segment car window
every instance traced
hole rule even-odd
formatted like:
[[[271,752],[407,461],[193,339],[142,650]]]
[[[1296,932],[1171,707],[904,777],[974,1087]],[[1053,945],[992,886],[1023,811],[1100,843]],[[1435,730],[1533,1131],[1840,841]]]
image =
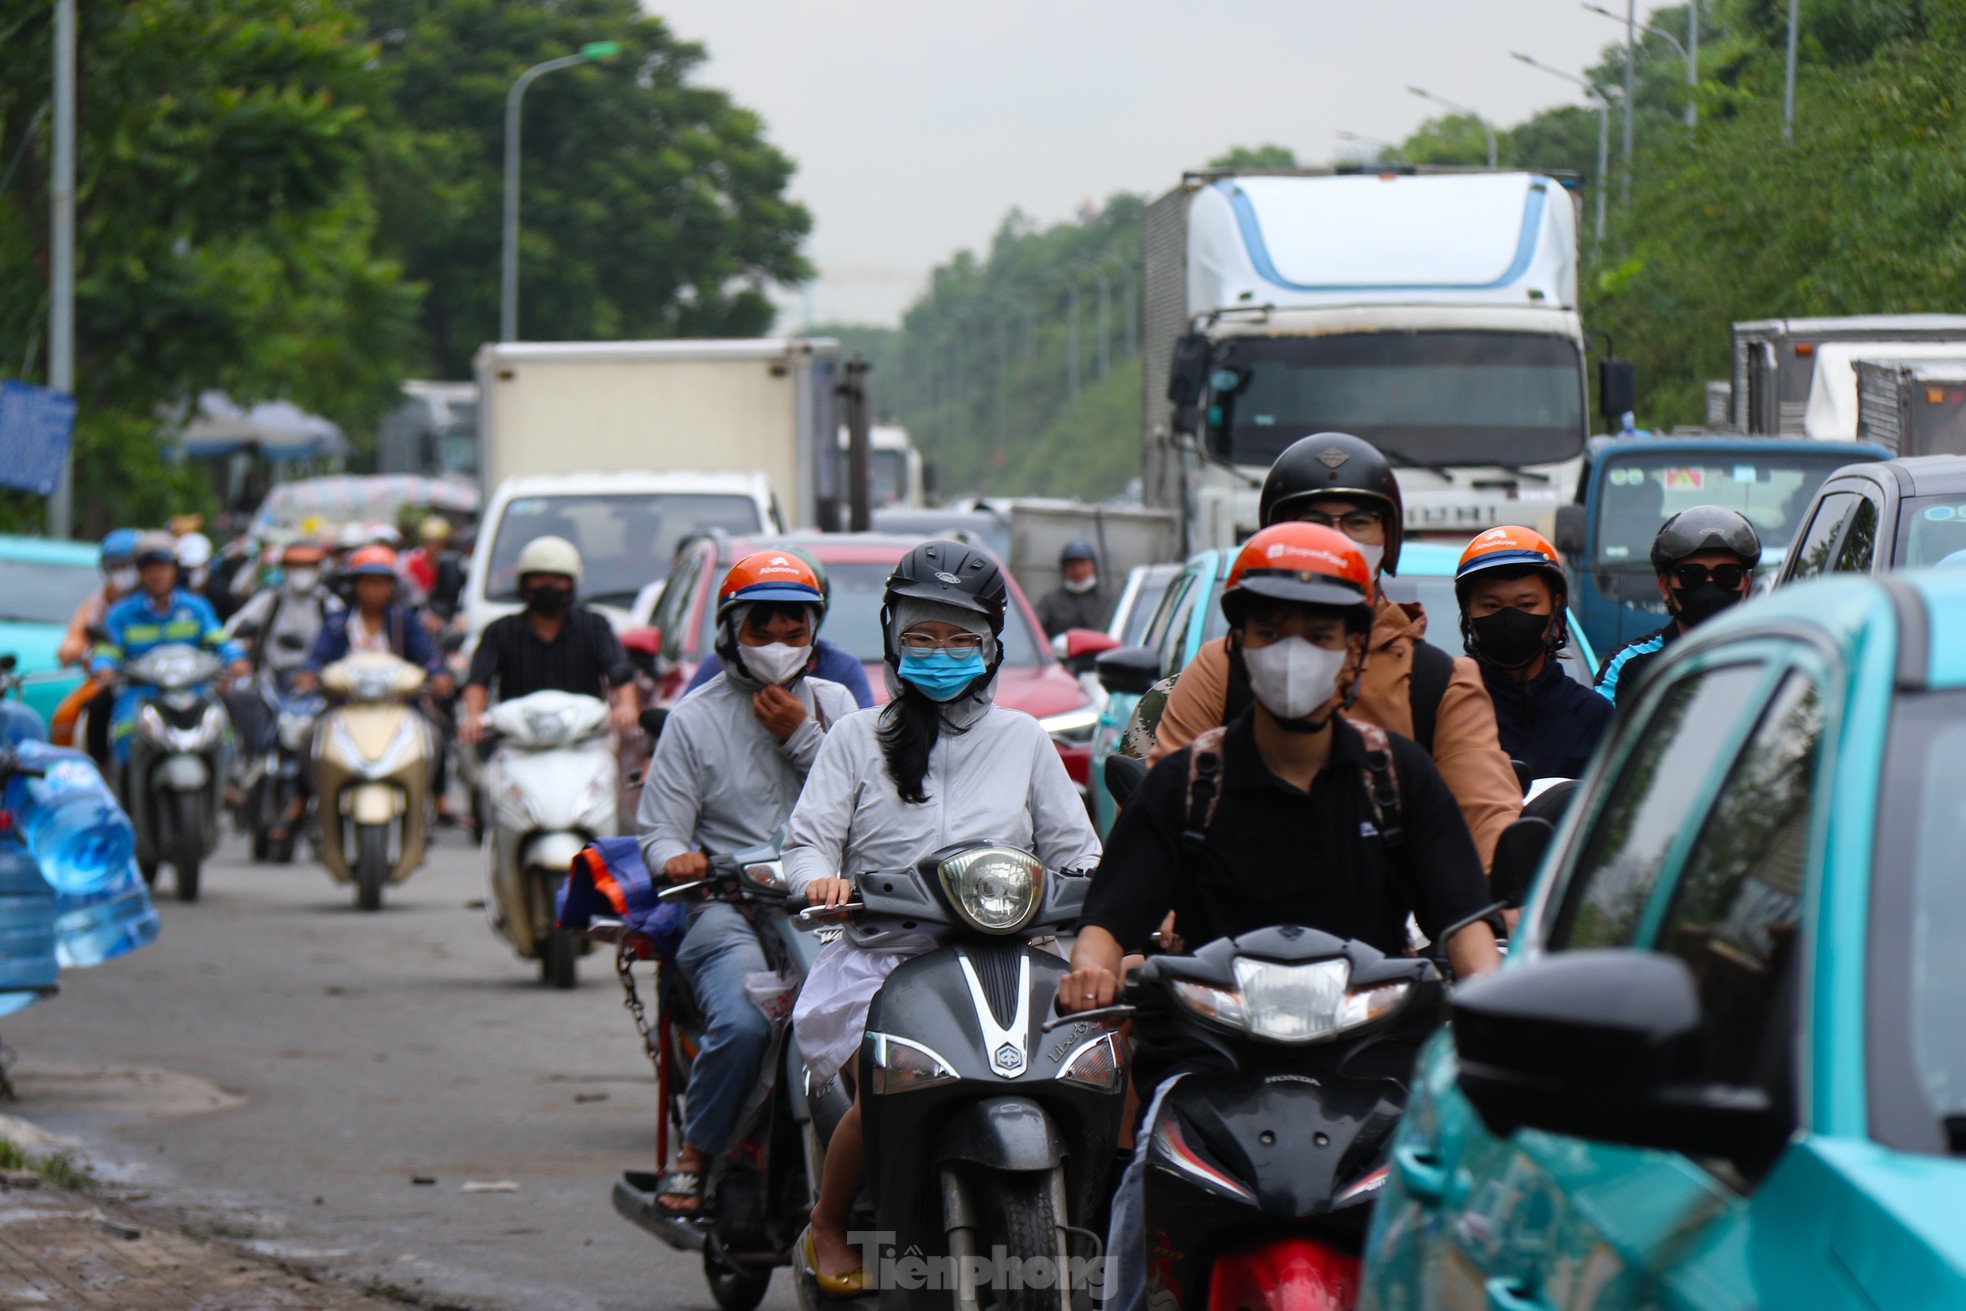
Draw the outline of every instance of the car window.
[[[1859,498],[1850,515],[1849,524],[1837,553],[1835,568],[1836,572],[1870,573],[1875,546],[1880,513],[1876,502],[1868,496]]]
[[[1786,1087],[1787,1024],[1770,1025],[1795,944],[1825,714],[1822,693],[1811,678],[1796,672],[1782,684],[1728,775],[1685,862],[1656,948],[1686,961],[1699,984],[1705,1029],[1707,1078],[1735,1086]]]
[[[1174,613],[1193,584],[1193,575],[1185,571],[1171,581],[1141,639],[1141,644],[1150,647],[1158,653],[1162,650]]]
[[[705,549],[699,548],[687,552],[674,569],[652,618],[652,626],[660,631],[662,638],[662,653],[665,658],[676,660],[682,657],[687,637],[686,623],[690,602],[705,573]]]
[[[1966,499],[1956,494],[1931,495],[1905,500],[1899,511],[1895,566],[1903,568],[1919,567],[1943,563],[1959,563],[1953,557],[1966,550]]]
[[[1553,950],[1622,947],[1634,944],[1645,910],[1679,835],[1698,824],[1713,799],[1708,787],[1720,755],[1733,741],[1743,702],[1763,675],[1763,665],[1741,664],[1694,672],[1674,682],[1637,722],[1624,725],[1620,739],[1636,734],[1636,747],[1626,756],[1607,800],[1593,820],[1549,942]]]
[[[1186,664],[1186,639],[1197,597],[1204,594],[1206,589],[1199,584],[1194,575],[1190,574],[1183,579],[1183,583],[1168,612],[1167,624],[1156,646],[1163,676],[1179,672]]]
[[[1848,516],[1861,498],[1855,492],[1833,492],[1823,497],[1814,514],[1792,547],[1790,577],[1795,580],[1824,572],[1829,567],[1830,553]]]

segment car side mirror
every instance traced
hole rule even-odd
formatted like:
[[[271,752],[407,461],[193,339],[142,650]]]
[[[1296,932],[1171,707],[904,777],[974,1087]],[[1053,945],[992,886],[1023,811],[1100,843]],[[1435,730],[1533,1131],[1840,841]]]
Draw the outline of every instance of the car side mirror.
[[[259,623],[248,620],[238,624],[234,630],[233,636],[241,640],[249,641],[257,639],[261,634],[262,629]]]
[[[1119,642],[1107,633],[1092,629],[1070,629],[1060,635],[1058,642],[1062,648],[1061,657],[1075,675],[1092,673],[1098,655],[1119,648]]]
[[[639,725],[650,740],[651,745],[661,737],[669,712],[666,708],[649,707],[642,710],[638,717]]]
[[[626,658],[637,672],[652,679],[656,677],[655,663],[661,647],[661,630],[652,627],[633,628],[621,634],[620,641]]]
[[[1166,394],[1166,399],[1178,407],[1192,407],[1199,404],[1205,388],[1210,354],[1210,340],[1202,334],[1190,333],[1177,339],[1172,349]]]
[[[1606,358],[1599,361],[1599,392],[1600,414],[1613,424],[1619,423],[1623,415],[1636,409],[1635,369],[1630,359]]]
[[[1451,1002],[1451,1032],[1459,1063],[1458,1085],[1490,1131],[1504,1138],[1522,1127],[1603,1142],[1719,1157],[1757,1174],[1778,1155],[1789,1133],[1764,1090],[1711,1083],[1701,1077],[1705,1040],[1698,987],[1690,967],[1676,957],[1632,950],[1560,951],[1460,986]]]
[[[1585,507],[1576,503],[1557,506],[1555,521],[1555,545],[1560,553],[1575,560],[1584,556],[1587,551],[1587,520]]]
[[[18,657],[14,654],[0,654],[0,673],[12,673],[18,667]]]
[[[1554,829],[1549,821],[1539,818],[1525,818],[1512,822],[1499,836],[1490,868],[1489,879],[1489,894],[1508,908],[1520,907],[1525,900],[1554,835]]]
[[[1115,648],[1094,657],[1094,672],[1099,682],[1109,694],[1141,695],[1150,690],[1161,677],[1159,656],[1152,648],[1141,646]]]

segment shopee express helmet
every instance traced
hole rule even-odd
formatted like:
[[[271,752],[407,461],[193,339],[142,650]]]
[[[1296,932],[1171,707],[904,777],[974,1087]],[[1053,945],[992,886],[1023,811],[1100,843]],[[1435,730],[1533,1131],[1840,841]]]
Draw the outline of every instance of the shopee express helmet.
[[[1564,648],[1568,640],[1566,607],[1568,582],[1555,547],[1539,533],[1525,526],[1508,525],[1489,529],[1472,539],[1462,554],[1454,577],[1464,648],[1471,656],[1479,653],[1469,614],[1469,598],[1473,581],[1483,573],[1533,571],[1546,579],[1553,594],[1555,611],[1561,620],[1546,642],[1551,655]]]
[[[134,561],[139,535],[135,529],[123,528],[112,531],[103,538],[100,545],[99,564],[101,569],[106,572],[114,568],[128,565]]]
[[[915,546],[898,562],[885,585],[881,614],[884,660],[899,676],[900,650],[894,624],[894,602],[903,597],[928,601],[983,615],[992,635],[993,655],[985,671],[961,695],[970,695],[993,680],[1004,658],[1003,634],[1009,597],[1008,585],[1002,567],[985,551],[953,541],[933,540]]]
[[[1723,551],[1737,556],[1751,569],[1759,564],[1762,548],[1758,533],[1751,522],[1739,512],[1719,506],[1703,505],[1688,508],[1667,519],[1658,532],[1650,551],[1650,561],[1656,573],[1662,573],[1691,555],[1705,551]]]
[[[302,539],[287,543],[279,552],[277,559],[281,565],[300,567],[319,566],[324,560],[327,553],[325,549],[316,543]]]
[[[395,552],[386,546],[370,545],[355,551],[347,560],[346,573],[352,577],[385,577],[396,580],[398,559]]]
[[[727,572],[718,593],[716,615],[717,626],[716,652],[727,669],[742,664],[734,611],[756,604],[802,605],[809,608],[814,639],[826,611],[822,585],[811,566],[796,552],[775,549],[752,553],[738,560]]]
[[[1234,559],[1220,604],[1231,626],[1239,626],[1252,602],[1261,599],[1341,610],[1349,632],[1369,632],[1374,613],[1375,595],[1372,574],[1358,545],[1336,529],[1312,523],[1286,522],[1262,530],[1246,541]]]
[[[583,564],[578,549],[566,538],[548,535],[533,539],[520,551],[516,566],[517,582],[522,588],[528,575],[543,573],[562,575],[571,579],[577,591],[583,581]]]
[[[1386,525],[1386,542],[1381,567],[1384,573],[1395,576],[1403,537],[1403,503],[1396,475],[1384,455],[1362,438],[1339,432],[1322,432],[1298,439],[1275,460],[1264,481],[1259,498],[1259,524],[1266,528],[1291,519],[1311,498],[1338,494],[1367,503],[1384,512]]]

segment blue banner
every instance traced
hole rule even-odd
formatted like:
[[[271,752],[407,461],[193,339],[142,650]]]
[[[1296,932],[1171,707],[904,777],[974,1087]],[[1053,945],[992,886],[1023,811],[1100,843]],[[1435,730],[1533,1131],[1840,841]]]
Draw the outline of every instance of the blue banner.
[[[77,403],[73,396],[11,379],[0,383],[0,485],[49,496],[55,491],[70,444]]]

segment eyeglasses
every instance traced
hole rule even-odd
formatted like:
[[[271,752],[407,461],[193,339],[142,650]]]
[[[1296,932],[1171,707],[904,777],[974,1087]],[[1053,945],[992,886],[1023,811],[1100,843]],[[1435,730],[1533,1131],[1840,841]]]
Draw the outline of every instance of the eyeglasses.
[[[904,633],[900,638],[900,645],[904,652],[922,654],[945,650],[960,655],[980,651],[983,640],[981,636],[973,633],[961,633],[945,638],[939,638],[919,633]]]
[[[1724,591],[1736,591],[1752,573],[1752,567],[1735,564],[1725,564],[1711,567],[1699,564],[1680,564],[1672,567],[1668,572],[1678,588],[1689,589],[1700,587],[1710,579]]]
[[[1306,510],[1296,515],[1297,521],[1335,528],[1349,536],[1370,532],[1384,524],[1384,518],[1379,512],[1367,510],[1354,510],[1341,515],[1321,513],[1315,510]]]

